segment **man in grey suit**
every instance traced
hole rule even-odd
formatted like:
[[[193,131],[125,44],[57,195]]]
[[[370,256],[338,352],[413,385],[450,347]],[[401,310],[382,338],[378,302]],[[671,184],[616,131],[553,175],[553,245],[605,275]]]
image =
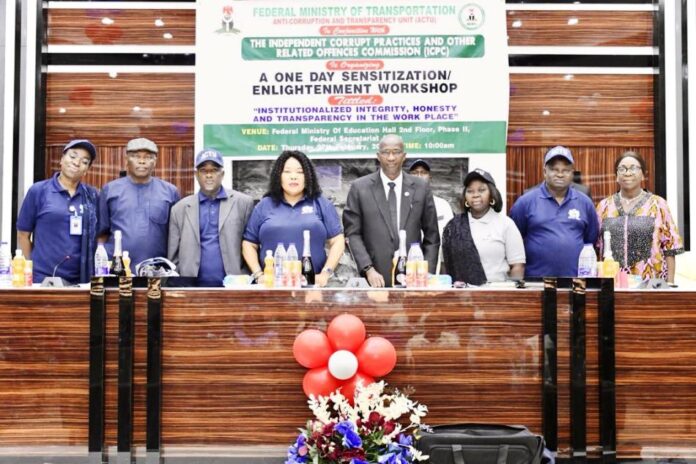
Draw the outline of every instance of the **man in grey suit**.
[[[422,179],[403,172],[402,168],[406,155],[402,138],[395,134],[388,134],[380,140],[377,156],[380,164],[379,171],[357,179],[350,188],[343,214],[343,222],[346,238],[346,242],[360,272],[365,276],[372,287],[391,286],[391,273],[393,256],[399,245],[398,230],[406,230],[407,243],[420,242],[431,273],[435,273],[440,242],[437,220],[437,215],[431,190],[427,182]]]
[[[177,270],[182,277],[197,277],[199,286],[221,286],[225,275],[246,273],[241,254],[241,241],[245,226],[254,206],[252,198],[235,190],[227,190],[221,186],[224,175],[222,154],[216,150],[206,149],[197,154],[195,163],[196,177],[200,187],[199,193],[187,196],[172,207],[170,218],[168,256],[177,266]]]

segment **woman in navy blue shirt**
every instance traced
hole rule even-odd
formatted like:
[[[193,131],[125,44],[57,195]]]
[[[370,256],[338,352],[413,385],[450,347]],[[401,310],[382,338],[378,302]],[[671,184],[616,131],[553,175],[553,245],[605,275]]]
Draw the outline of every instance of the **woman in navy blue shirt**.
[[[97,217],[97,190],[81,181],[96,157],[96,148],[89,140],[80,139],[69,142],[64,148],[60,163],[60,171],[47,180],[38,182],[31,186],[24,199],[17,220],[17,242],[27,259],[33,259],[33,280],[37,283],[54,274],[72,283],[87,282],[93,273],[93,258],[95,250]]]
[[[271,172],[268,191],[254,209],[245,229],[242,245],[242,250],[245,261],[255,277],[259,277],[262,271],[260,262],[268,249],[273,253],[279,243],[283,243],[286,249],[293,242],[301,257],[303,244],[303,230],[309,230],[312,261],[317,272],[315,282],[317,286],[326,286],[345,248],[342,226],[335,208],[331,202],[322,196],[314,166],[304,153],[297,151],[284,151],[275,162]]]

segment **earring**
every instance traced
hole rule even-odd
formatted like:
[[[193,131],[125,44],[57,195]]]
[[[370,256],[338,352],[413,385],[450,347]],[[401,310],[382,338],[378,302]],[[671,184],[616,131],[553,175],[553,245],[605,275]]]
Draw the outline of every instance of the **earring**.
[[[496,202],[494,201],[496,200],[491,200],[490,202],[490,206],[494,206]]]
[[[469,206],[468,202],[464,201],[466,202],[464,204],[465,208],[470,208],[470,204]]]

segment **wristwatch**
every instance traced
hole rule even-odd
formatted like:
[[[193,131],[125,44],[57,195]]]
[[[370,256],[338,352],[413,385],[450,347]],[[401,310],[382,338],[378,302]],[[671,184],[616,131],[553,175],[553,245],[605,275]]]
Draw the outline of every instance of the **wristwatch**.
[[[325,267],[322,271],[322,273],[324,273],[328,274],[329,277],[332,277],[334,274],[334,270],[330,267]]]
[[[366,275],[368,271],[374,267],[372,264],[371,264],[364,267],[361,272],[364,275]]]

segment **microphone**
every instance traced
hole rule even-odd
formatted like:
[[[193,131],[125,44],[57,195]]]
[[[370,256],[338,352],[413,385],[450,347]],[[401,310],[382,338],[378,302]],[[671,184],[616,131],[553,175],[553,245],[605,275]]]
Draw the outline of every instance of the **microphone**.
[[[71,259],[71,255],[67,255],[54,266],[53,272],[51,277],[45,277],[41,284],[41,287],[52,287],[56,288],[63,287],[70,285],[69,283],[60,277],[56,277],[56,273],[59,267],[65,262],[70,259]]]

